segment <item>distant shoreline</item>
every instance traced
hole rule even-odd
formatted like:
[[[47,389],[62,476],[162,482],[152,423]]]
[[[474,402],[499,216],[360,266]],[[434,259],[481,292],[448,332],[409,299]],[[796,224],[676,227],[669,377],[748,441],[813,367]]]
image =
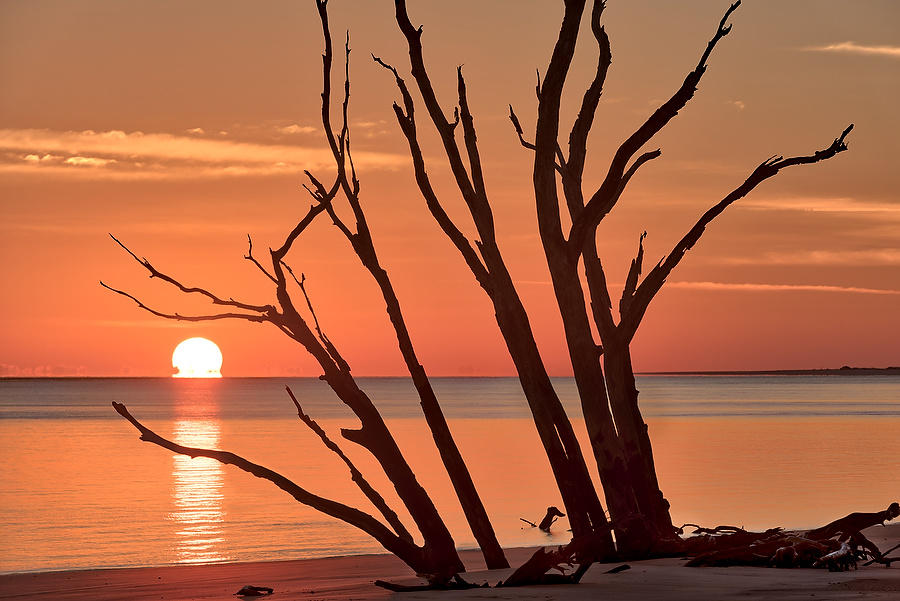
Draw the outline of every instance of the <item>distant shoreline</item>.
[[[635,372],[639,376],[864,376],[877,375],[900,376],[900,366],[893,366],[884,368],[856,367],[845,366],[840,368],[763,370],[677,371],[659,371]],[[23,380],[87,380],[116,379],[120,380],[155,379],[171,380],[172,376],[71,376],[0,376],[0,381]],[[319,379],[318,376],[281,375],[277,376],[225,376],[211,380],[265,379]],[[457,375],[453,376],[430,376],[435,379],[489,379],[516,378],[516,375],[471,376],[466,375]],[[410,379],[409,376],[357,375],[361,379]],[[570,378],[573,376],[551,376],[551,378]]]
[[[689,371],[667,372],[639,372],[635,375],[670,376],[763,376],[771,375],[776,376],[815,376],[819,375],[826,376],[900,375],[900,367],[875,368],[859,367],[845,367],[838,368],[810,369],[776,370],[718,371]]]

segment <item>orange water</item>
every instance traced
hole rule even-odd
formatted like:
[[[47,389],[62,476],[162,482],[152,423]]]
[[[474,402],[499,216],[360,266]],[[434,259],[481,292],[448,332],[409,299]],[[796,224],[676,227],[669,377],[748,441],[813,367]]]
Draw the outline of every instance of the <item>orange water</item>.
[[[0,421],[0,443],[2,447],[0,515],[5,544],[0,547],[0,571],[11,571],[311,557],[381,551],[380,547],[361,532],[300,505],[272,484],[206,458],[189,459],[137,440],[137,432],[97,398],[96,409],[65,418],[6,417]],[[756,528],[813,526],[854,510],[875,511],[900,497],[895,461],[900,454],[900,416],[837,415],[761,417],[648,417],[661,487],[672,503],[673,520],[714,526],[724,523]],[[227,449],[286,474],[310,491],[373,511],[349,479],[347,470],[284,405],[284,411],[240,420],[221,389],[199,388],[172,403],[170,415],[145,420],[148,426],[182,444]],[[567,524],[563,518],[549,536],[523,524],[518,518],[539,519],[548,505],[562,505],[530,419],[520,417],[451,418],[450,423],[503,545],[516,546],[567,541]],[[392,417],[387,420],[423,485],[429,490],[460,547],[475,547],[421,418]],[[384,476],[362,450],[345,441],[341,445],[395,508],[402,509]],[[338,441],[338,428],[354,425],[351,419],[329,417],[318,421]],[[130,408],[137,417],[156,414],[150,402]],[[574,419],[576,428],[585,443],[583,420]]]

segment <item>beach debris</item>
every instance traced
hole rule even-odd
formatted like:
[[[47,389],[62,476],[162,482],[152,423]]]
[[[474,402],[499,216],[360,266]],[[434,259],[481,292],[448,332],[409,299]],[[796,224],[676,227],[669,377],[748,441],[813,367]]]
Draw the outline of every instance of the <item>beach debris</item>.
[[[552,525],[556,521],[558,517],[565,517],[565,514],[560,511],[556,506],[549,506],[544,517],[539,524],[537,524],[529,520],[520,517],[519,519],[533,527],[536,527],[545,532],[549,533]]]
[[[593,563],[599,560],[609,560],[609,557],[598,557],[595,552],[598,548],[597,539],[600,535],[596,534],[575,537],[567,544],[554,549],[540,548],[505,580],[498,583],[496,587],[513,587],[531,585],[564,584],[577,584]]]
[[[237,592],[233,594],[237,596],[253,597],[270,595],[274,593],[274,588],[269,587],[250,585],[246,585]]]
[[[900,548],[900,544],[898,544],[883,553],[881,557],[874,557],[863,565],[868,566],[874,563],[880,563],[884,565],[889,568],[892,562],[896,561],[900,561],[900,557],[887,557],[889,554],[899,548]]]
[[[375,580],[375,585],[393,592],[410,592],[436,590],[466,590],[476,588],[491,588],[487,583],[479,584],[471,583],[465,580],[458,573],[446,578],[434,578],[423,575],[419,575],[429,580],[428,584],[410,585],[405,585],[382,580]]]
[[[885,511],[871,512],[855,512],[815,529],[807,531],[787,531],[777,528],[758,533],[748,532],[740,528],[724,526],[711,529],[685,523],[678,531],[693,525],[696,536],[684,539],[685,552],[691,557],[686,566],[768,566],[784,568],[808,567],[825,568],[831,571],[844,571],[857,568],[859,561],[869,559],[864,565],[880,563],[888,567],[900,558],[886,558],[887,554],[897,549],[899,544],[883,554],[874,543],[861,533],[863,529],[878,525],[900,516],[900,505],[892,502]]]
[[[565,514],[561,512],[556,506],[551,506],[547,508],[545,516],[537,527],[542,531],[549,532],[552,524],[556,521],[558,517],[565,517]]]
[[[884,525],[884,521],[889,521],[900,516],[900,504],[895,502],[890,504],[886,510],[868,513],[860,512],[851,513],[820,528],[810,531],[806,534],[813,538],[830,538],[837,535],[844,535],[848,537],[874,525]]]
[[[740,527],[725,525],[720,525],[713,529],[702,527],[696,524],[690,523],[685,523],[680,527],[676,527],[677,534],[681,535],[684,533],[684,529],[690,526],[694,528],[693,534],[719,534],[728,532],[733,533],[746,533],[747,531]]]
[[[857,570],[857,558],[853,547],[848,542],[843,542],[839,550],[826,554],[814,562],[813,567],[817,567],[826,566],[830,572],[847,571],[852,568]]]

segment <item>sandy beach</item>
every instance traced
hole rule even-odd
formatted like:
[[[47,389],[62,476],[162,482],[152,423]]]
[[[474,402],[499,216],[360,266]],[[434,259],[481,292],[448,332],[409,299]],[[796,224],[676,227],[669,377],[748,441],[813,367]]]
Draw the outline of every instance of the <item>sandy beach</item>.
[[[807,599],[867,599],[890,600],[900,598],[900,567],[872,566],[835,574],[822,570],[792,570],[753,568],[685,568],[681,559],[666,559],[631,562],[631,569],[613,575],[604,572],[618,564],[595,564],[579,585],[396,594],[373,586],[375,578],[414,584],[407,567],[389,554],[306,560],[18,574],[0,576],[0,599],[37,601],[192,600],[233,599],[236,591],[248,584],[273,587],[273,599],[312,600],[382,599],[396,597],[409,600],[422,599],[567,599],[603,598],[630,601],[659,599],[693,601],[736,599],[751,600]],[[477,550],[461,553],[470,570],[466,579],[475,582],[495,582],[506,576],[508,570],[484,571]],[[884,550],[900,542],[900,523],[884,527],[876,526],[863,532]],[[507,556],[514,565],[525,560],[531,549],[510,549]]]

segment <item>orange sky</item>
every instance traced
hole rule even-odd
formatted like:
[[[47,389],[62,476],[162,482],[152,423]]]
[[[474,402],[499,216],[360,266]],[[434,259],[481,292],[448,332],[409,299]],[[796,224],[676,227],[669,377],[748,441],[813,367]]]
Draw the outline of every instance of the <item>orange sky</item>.
[[[329,159],[318,124],[321,40],[313,2],[145,2],[36,0],[0,3],[0,229],[4,293],[0,299],[0,375],[169,375],[171,351],[181,339],[202,335],[218,342],[225,356],[224,375],[319,375],[304,351],[270,326],[245,323],[183,324],[158,320],[99,287],[98,279],[126,288],[162,310],[206,311],[207,305],[179,296],[144,273],[105,236],[112,231],[137,252],[184,281],[252,302],[271,303],[272,289],[243,257],[247,232],[260,250],[278,243],[310,203],[299,185],[304,167],[327,177]],[[900,94],[900,5],[891,1],[748,1],[733,15],[734,31],[719,44],[696,97],[655,141],[664,156],[643,168],[599,232],[600,249],[612,283],[621,282],[641,231],[648,230],[647,263],[663,255],[703,211],[744,179],[756,164],[772,154],[806,154],[826,146],[852,121],[849,151],[821,164],[787,170],[724,213],[677,270],[652,306],[634,344],[637,371],[887,366],[900,364],[900,140],[896,102]],[[513,374],[486,297],[430,217],[414,185],[407,155],[389,105],[396,96],[393,82],[367,58],[372,51],[408,71],[402,37],[393,22],[391,3],[332,0],[331,17],[335,32],[350,28],[354,51],[351,126],[369,219],[383,262],[392,275],[423,363],[432,375]],[[506,116],[506,103],[513,103],[527,132],[534,127],[534,71],[547,63],[562,9],[554,2],[411,2],[412,19],[424,24],[426,58],[446,108],[452,107],[456,64],[464,64],[501,243],[553,375],[569,374],[560,325],[535,225],[529,152],[519,147]],[[589,148],[587,179],[598,183],[616,146],[674,91],[698,58],[728,2],[611,0],[604,16],[614,58]],[[323,220],[308,230],[288,261],[304,273],[325,329],[359,375],[403,375],[403,368],[376,287],[337,231]],[[570,120],[596,64],[594,50],[585,38],[570,76],[565,115]],[[469,231],[461,203],[431,136],[426,149],[443,203]]]

